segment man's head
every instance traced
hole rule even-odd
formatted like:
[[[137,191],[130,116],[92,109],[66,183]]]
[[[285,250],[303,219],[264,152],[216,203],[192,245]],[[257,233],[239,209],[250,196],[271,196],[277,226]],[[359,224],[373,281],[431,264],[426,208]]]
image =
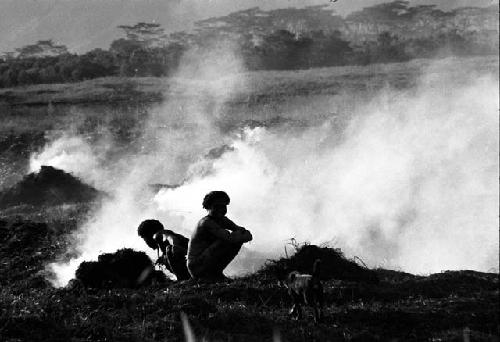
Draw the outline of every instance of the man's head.
[[[164,226],[158,220],[154,220],[150,219],[151,220],[146,220],[141,223],[138,228],[138,235],[143,238],[146,243],[150,248],[155,249],[159,247],[157,242],[155,241],[154,236],[157,233],[163,230]]]
[[[219,217],[223,217],[227,212],[227,206],[230,202],[230,199],[226,192],[222,191],[212,191],[205,196],[202,203],[203,207],[207,210],[211,216]]]

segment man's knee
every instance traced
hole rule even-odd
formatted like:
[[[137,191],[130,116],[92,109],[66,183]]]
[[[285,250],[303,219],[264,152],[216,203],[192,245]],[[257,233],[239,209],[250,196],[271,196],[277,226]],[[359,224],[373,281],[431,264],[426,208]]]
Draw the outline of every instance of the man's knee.
[[[193,262],[188,263],[188,268],[193,277],[203,277],[213,275],[219,275],[234,258],[237,254],[241,247],[241,244],[229,244],[226,242],[215,245],[213,249],[207,250],[201,258]]]
[[[241,248],[243,244],[242,242],[235,243],[223,240],[218,240],[209,248],[213,251],[219,252],[224,254],[228,252],[235,252],[237,253]]]

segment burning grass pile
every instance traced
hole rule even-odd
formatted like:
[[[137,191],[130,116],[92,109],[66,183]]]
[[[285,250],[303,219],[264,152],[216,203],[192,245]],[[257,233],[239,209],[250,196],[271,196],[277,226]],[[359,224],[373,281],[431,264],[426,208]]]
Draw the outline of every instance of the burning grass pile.
[[[332,279],[370,283],[378,283],[379,280],[376,272],[360,265],[353,261],[346,258],[340,249],[328,247],[321,247],[314,245],[305,244],[303,245],[297,245],[295,254],[288,258],[282,258],[278,260],[270,260],[258,273],[258,275],[263,275],[280,279],[284,279],[290,271],[297,271],[310,274],[312,271],[313,265],[316,259],[322,260],[320,276],[322,280],[328,280]]]
[[[50,206],[72,203],[84,203],[94,201],[101,193],[94,188],[84,183],[77,178],[68,173],[50,166],[42,166],[38,172],[26,175],[20,182],[0,193],[0,208],[4,208],[21,205]]]
[[[148,285],[152,283],[166,283],[166,277],[163,272],[154,270],[153,264],[151,260],[144,252],[140,252],[129,249],[122,249],[112,253],[101,254],[96,261],[82,262],[76,272],[76,277],[85,287],[100,288],[135,288]]]

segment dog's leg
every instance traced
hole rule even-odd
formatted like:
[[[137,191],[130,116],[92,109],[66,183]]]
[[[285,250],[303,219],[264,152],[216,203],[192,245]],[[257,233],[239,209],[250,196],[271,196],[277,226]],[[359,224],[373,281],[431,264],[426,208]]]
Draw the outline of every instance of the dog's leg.
[[[302,306],[299,304],[297,304],[297,319],[300,320],[302,319]]]
[[[291,309],[289,313],[289,317],[290,316],[294,318],[296,318],[297,314],[297,307],[298,307],[297,303],[294,303],[294,304]]]
[[[314,315],[314,319],[315,323],[319,323],[320,322],[322,318],[321,316],[321,312],[319,308],[317,302],[314,306],[313,304]]]
[[[307,303],[308,301],[309,306],[311,306],[313,310],[314,320],[315,323],[319,323],[320,319],[321,319],[320,315],[319,306],[320,305],[319,300],[318,294],[316,290],[311,290],[307,299]]]
[[[317,302],[319,319],[320,321],[323,320],[324,301],[324,290],[322,285],[320,283],[320,285],[317,292]]]

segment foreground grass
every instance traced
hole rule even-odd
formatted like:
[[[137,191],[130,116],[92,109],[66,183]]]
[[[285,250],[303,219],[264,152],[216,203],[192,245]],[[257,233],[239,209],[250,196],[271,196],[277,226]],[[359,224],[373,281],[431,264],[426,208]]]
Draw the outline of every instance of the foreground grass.
[[[71,242],[67,238],[85,212],[85,208],[71,207],[61,211],[40,210],[53,219],[48,224],[32,222],[17,216],[0,218],[0,341],[185,341],[181,315],[186,314],[197,340],[214,341],[270,341],[278,334],[283,341],[340,341],[393,340],[398,341],[463,340],[464,328],[474,341],[498,341],[499,296],[498,274],[463,271],[444,272],[425,277],[394,271],[380,269],[375,271],[380,280],[378,284],[333,280],[325,281],[326,304],[324,321],[314,325],[310,309],[301,321],[291,320],[287,315],[291,302],[284,288],[278,286],[276,278],[266,269],[228,283],[170,282],[137,289],[117,288],[93,289],[84,287],[79,281],[73,281],[64,288],[54,288],[47,282],[45,265],[61,256]],[[44,217],[33,215],[32,219]]]
[[[239,279],[230,284],[177,284],[133,290],[125,289],[93,290],[75,286],[62,289],[45,288],[18,290],[4,288],[0,294],[0,302],[3,309],[0,320],[0,334],[6,338],[31,341],[184,341],[180,315],[185,312],[199,340],[220,341],[258,341],[271,340],[276,330],[280,332],[281,338],[286,341],[381,340],[425,340],[441,338],[461,340],[464,328],[470,329],[475,340],[493,340],[497,338],[498,292],[478,289],[466,296],[455,295],[452,291],[445,297],[431,298],[422,293],[411,295],[402,295],[395,285],[391,288],[393,299],[379,299],[373,291],[370,295],[361,291],[357,285],[347,287],[330,282],[326,284],[327,302],[324,321],[315,326],[311,316],[297,322],[287,317],[290,302],[283,289],[251,279]]]

